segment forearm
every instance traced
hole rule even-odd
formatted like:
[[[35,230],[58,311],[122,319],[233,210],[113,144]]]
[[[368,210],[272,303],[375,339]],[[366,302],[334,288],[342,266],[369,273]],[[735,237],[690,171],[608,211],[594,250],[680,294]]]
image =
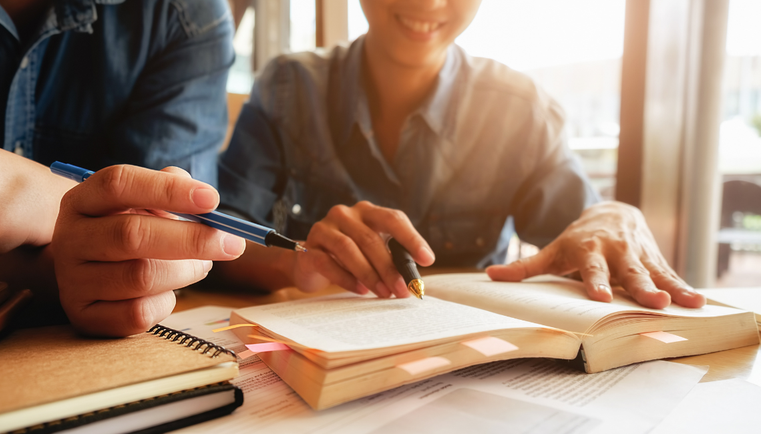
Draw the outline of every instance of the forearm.
[[[59,209],[61,197],[76,184],[72,181],[52,174],[47,167],[9,152],[0,150],[0,254],[7,253],[23,245],[42,246],[50,243]]]
[[[294,286],[293,274],[295,255],[304,254],[277,248],[267,248],[251,242],[247,242],[246,251],[241,257],[233,261],[225,262],[216,262],[209,276],[214,282],[239,287],[246,287],[254,289],[271,291],[290,286]]]

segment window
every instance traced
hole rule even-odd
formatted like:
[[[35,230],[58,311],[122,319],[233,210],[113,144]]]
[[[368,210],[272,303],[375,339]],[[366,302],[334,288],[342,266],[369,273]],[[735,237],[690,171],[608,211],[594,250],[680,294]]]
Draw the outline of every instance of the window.
[[[730,0],[725,65],[723,80],[723,105],[719,147],[719,165],[724,193],[721,212],[721,228],[718,235],[719,242],[717,272],[719,286],[757,286],[761,278],[761,207],[761,43],[761,28],[757,22],[761,12],[761,3],[756,0]]]

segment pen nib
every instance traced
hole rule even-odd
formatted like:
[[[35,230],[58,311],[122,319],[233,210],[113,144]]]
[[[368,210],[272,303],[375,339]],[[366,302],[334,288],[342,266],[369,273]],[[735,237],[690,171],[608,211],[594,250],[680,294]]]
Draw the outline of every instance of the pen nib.
[[[299,252],[307,252],[307,249],[299,244],[297,243],[293,249]]]
[[[408,285],[408,290],[419,299],[422,300],[424,293],[424,282],[420,279],[415,279],[410,281]]]

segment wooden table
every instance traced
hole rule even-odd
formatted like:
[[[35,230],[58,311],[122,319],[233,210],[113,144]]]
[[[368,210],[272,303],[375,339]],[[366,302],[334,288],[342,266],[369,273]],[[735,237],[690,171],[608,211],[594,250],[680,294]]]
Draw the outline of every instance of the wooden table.
[[[221,290],[198,286],[178,290],[175,312],[207,305],[227,306],[237,308],[308,298],[323,295],[344,292],[339,287],[332,287],[318,293],[310,294],[303,293],[294,288],[287,288],[271,293],[255,293],[249,290],[239,289],[227,289]],[[702,382],[722,380],[734,378],[743,379],[761,386],[761,348],[759,344],[715,353],[670,360],[675,362],[709,367],[707,374],[703,377]]]

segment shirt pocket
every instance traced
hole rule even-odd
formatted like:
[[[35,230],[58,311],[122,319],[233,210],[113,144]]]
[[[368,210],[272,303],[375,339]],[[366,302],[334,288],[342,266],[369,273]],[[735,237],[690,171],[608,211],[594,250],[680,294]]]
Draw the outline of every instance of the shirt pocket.
[[[351,206],[357,202],[357,197],[347,185],[336,181],[334,177],[317,174],[299,175],[295,171],[291,172],[283,194],[279,203],[281,218],[284,223],[282,232],[287,236],[300,240],[305,240],[312,226],[326,216],[332,207],[340,204]]]
[[[421,230],[435,254],[437,266],[447,266],[470,267],[477,266],[480,261],[494,253],[507,217],[503,215],[491,214],[481,211],[468,211],[464,212],[431,214]]]

